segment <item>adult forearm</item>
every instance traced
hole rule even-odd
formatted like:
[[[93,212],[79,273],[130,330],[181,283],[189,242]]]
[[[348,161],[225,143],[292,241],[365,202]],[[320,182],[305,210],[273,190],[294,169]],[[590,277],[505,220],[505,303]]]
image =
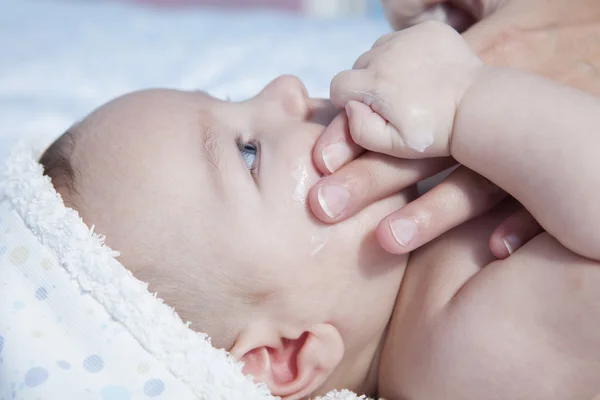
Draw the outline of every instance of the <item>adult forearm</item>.
[[[503,3],[489,15],[464,33],[464,37],[476,53],[489,65],[510,67],[532,72],[595,94],[600,96],[600,1],[594,0],[511,0]]]

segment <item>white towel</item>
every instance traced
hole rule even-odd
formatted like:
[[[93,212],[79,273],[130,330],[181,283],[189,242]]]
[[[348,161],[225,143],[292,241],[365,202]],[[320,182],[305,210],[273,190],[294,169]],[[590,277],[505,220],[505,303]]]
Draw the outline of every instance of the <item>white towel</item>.
[[[99,399],[104,400],[161,399],[274,399],[265,386],[242,374],[241,365],[226,352],[212,347],[207,335],[195,332],[168,306],[147,290],[147,284],[139,281],[116,260],[118,253],[105,246],[103,237],[96,234],[84,224],[77,212],[66,207],[37,160],[40,153],[28,144],[20,144],[14,149],[3,170],[4,197],[0,201],[0,399]],[[365,399],[349,391],[334,391],[322,400],[352,400]]]

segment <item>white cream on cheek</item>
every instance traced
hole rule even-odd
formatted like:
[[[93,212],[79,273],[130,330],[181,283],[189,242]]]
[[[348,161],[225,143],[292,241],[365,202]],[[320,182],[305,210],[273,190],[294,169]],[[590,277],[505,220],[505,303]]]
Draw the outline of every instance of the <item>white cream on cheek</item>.
[[[308,167],[311,161],[308,159],[300,158],[297,165],[292,171],[291,175],[296,183],[292,195],[292,199],[306,206],[307,199],[311,184],[309,177],[309,172]],[[319,228],[318,233],[311,235],[309,243],[310,247],[310,255],[313,257],[320,253],[327,244],[329,240],[329,231],[330,227]]]
[[[320,233],[311,237],[311,256],[315,256],[322,251],[327,244],[329,240],[329,233],[330,227],[322,228]]]
[[[309,190],[309,182],[308,184],[309,176],[307,163],[301,159],[298,164],[296,168],[292,172],[292,176],[296,181],[296,185],[292,197],[294,200],[306,205],[306,202]]]

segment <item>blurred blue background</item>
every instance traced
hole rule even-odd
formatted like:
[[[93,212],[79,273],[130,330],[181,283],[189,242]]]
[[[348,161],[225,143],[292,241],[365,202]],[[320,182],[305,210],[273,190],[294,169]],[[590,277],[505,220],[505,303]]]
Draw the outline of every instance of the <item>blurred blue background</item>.
[[[383,10],[379,0],[110,0],[113,1],[158,5],[162,7],[186,7],[190,8],[203,7],[209,7],[233,10],[256,9],[284,10],[290,12],[295,12],[314,17],[318,17],[337,18],[352,15],[367,16],[377,18],[383,16]],[[75,1],[86,2],[105,1],[107,0],[73,0]]]
[[[63,0],[0,0],[0,153],[0,159],[14,141],[23,137],[34,137],[50,142],[75,122],[103,103],[126,92],[153,87],[165,87],[188,90],[204,90],[217,97],[241,100],[256,94],[271,80],[280,74],[293,74],[302,78],[311,96],[328,97],[331,78],[341,71],[350,68],[358,56],[368,49],[377,38],[391,30],[376,0]]]

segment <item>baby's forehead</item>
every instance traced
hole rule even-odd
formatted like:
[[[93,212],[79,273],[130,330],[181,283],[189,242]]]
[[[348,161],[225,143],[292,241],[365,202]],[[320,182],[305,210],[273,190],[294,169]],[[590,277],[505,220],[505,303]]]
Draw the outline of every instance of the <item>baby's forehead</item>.
[[[74,126],[73,130],[80,132],[82,136],[96,138],[103,141],[118,142],[131,138],[148,140],[155,136],[170,136],[174,134],[182,134],[198,128],[205,129],[223,122],[215,113],[220,101],[203,92],[190,92],[166,89],[151,89],[131,93],[117,98],[96,109],[80,122]]]
[[[175,110],[185,110],[188,108],[207,109],[217,104],[220,101],[203,91],[185,91],[170,89],[148,89],[127,94],[115,99],[99,109],[100,112],[104,111],[113,112],[120,110],[124,112],[133,113],[150,110],[161,113],[161,110],[165,112],[172,112]]]

